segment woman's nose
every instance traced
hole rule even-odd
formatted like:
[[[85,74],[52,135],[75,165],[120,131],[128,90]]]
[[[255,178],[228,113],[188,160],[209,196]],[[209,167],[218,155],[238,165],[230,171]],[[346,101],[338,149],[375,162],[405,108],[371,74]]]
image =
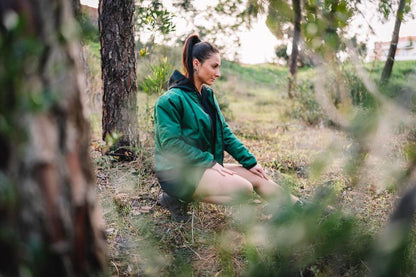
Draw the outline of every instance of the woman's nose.
[[[219,69],[218,69],[215,74],[215,75],[217,78],[221,76],[220,71]]]

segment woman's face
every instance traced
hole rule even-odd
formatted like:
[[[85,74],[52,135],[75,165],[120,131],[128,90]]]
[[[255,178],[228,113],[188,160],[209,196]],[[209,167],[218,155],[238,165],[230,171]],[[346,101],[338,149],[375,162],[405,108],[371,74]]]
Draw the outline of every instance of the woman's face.
[[[194,72],[194,80],[197,82],[211,86],[216,79],[217,78],[221,76],[220,74],[220,70],[221,60],[219,53],[214,53],[207,59],[202,63],[201,63],[196,59],[195,58],[193,62],[194,64],[194,68],[196,68],[198,72]]]

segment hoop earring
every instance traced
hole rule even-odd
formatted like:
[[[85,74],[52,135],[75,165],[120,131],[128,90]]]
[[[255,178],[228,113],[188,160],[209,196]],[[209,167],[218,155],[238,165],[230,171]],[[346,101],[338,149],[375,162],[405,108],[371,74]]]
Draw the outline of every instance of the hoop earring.
[[[195,66],[193,69],[195,73],[198,73],[198,70]]]

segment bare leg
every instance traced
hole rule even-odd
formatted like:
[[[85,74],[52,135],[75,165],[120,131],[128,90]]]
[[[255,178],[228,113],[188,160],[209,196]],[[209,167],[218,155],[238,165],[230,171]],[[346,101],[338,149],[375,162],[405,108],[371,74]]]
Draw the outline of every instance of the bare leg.
[[[243,195],[249,197],[250,197],[253,191],[253,186],[249,181],[242,177],[237,174],[230,175],[226,174],[225,176],[221,174],[217,171],[212,169],[207,169],[203,175],[195,192],[193,198],[201,201],[210,203],[219,204],[226,204],[236,200]]]
[[[224,167],[231,170],[235,172],[240,176],[247,180],[252,184],[255,191],[263,198],[267,200],[278,197],[286,197],[286,193],[283,188],[270,179],[268,180],[260,177],[254,174],[240,165],[238,164],[224,164]],[[299,199],[291,194],[290,197],[294,204]]]
[[[221,196],[215,195],[217,196],[208,196],[198,199],[202,202],[214,204],[228,204],[233,202],[233,198],[230,196]]]

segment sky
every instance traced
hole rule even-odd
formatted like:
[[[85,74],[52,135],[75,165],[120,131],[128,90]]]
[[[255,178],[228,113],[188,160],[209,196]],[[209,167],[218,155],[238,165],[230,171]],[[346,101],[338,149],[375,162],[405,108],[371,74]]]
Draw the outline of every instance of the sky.
[[[276,58],[274,50],[279,42],[271,33],[265,24],[266,16],[261,16],[252,26],[250,30],[238,34],[240,37],[241,46],[238,52],[240,53],[240,62],[252,64],[256,63],[273,62]],[[358,34],[361,41],[367,42],[367,48],[371,51],[374,47],[374,42],[379,41],[390,41],[392,36],[394,25],[394,18],[386,23],[382,23],[375,13],[374,7],[368,6],[363,6],[362,9],[371,12],[366,12],[365,18],[357,18],[352,21],[352,31]],[[408,18],[407,21],[403,22],[400,29],[400,36],[416,36],[416,19],[412,19]],[[98,6],[98,0],[81,0],[81,4],[96,7]],[[373,27],[374,34],[373,35],[368,26],[369,25]],[[413,7],[412,12],[416,14],[416,7]],[[177,29],[181,28],[177,25]],[[204,1],[199,1],[202,2],[207,3]]]

